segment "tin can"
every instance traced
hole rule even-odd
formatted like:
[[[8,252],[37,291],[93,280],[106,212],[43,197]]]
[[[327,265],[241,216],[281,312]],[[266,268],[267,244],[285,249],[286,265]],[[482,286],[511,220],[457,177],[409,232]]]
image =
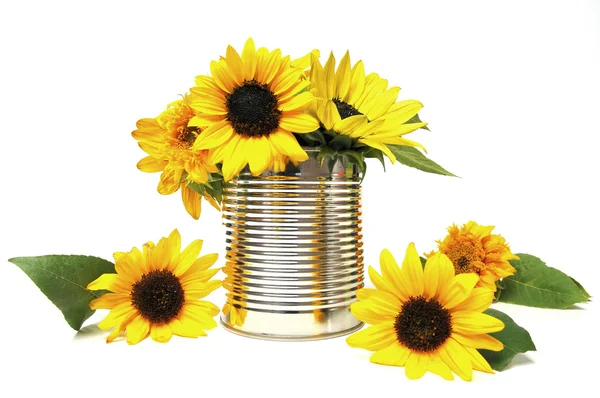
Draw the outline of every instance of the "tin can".
[[[259,176],[253,176],[247,169],[225,186],[223,200],[223,214],[227,237],[226,258],[224,286],[227,292],[221,323],[229,331],[251,337],[275,340],[314,340],[348,334],[363,326],[350,312],[350,306],[356,299],[356,291],[364,286],[364,272],[361,215],[361,176],[356,166],[350,164],[344,159],[317,159],[318,149],[311,148],[306,150],[309,156],[308,160],[296,166],[289,164],[285,172],[266,172]]]

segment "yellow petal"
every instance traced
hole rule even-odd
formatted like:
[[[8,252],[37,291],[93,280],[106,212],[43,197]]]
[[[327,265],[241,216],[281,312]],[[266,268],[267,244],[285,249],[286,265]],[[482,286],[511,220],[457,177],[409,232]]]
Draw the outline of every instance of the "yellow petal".
[[[313,93],[308,92],[303,92],[291,98],[290,100],[280,104],[279,109],[284,112],[291,111],[301,111],[305,109],[314,99]]]
[[[193,300],[191,301],[187,301],[185,305],[190,306],[196,310],[194,311],[201,311],[207,313],[211,317],[216,316],[220,311],[218,307],[214,304],[208,301],[200,300]]]
[[[460,304],[454,307],[453,311],[462,311],[464,310],[469,311],[482,312],[488,308],[489,308],[493,301],[494,297],[494,292],[489,289],[481,287],[482,288],[475,288],[467,299]]]
[[[186,277],[191,275],[195,273],[203,271],[209,268],[215,263],[218,258],[218,254],[211,254],[205,255],[195,260],[193,264],[184,275]]]
[[[234,82],[236,86],[240,85],[244,81],[245,73],[244,66],[241,58],[235,49],[229,44],[226,50],[226,56],[225,61],[231,74],[231,75],[235,77]]]
[[[453,264],[446,255],[440,252],[437,252],[427,260],[424,270],[424,296],[431,299],[436,298],[443,287],[446,286],[454,275],[455,270]]]
[[[444,363],[449,366],[451,370],[464,380],[467,381],[472,381],[472,368],[470,356],[460,344],[451,338],[450,337],[439,350],[439,356]]]
[[[111,309],[122,303],[129,302],[131,298],[130,294],[126,293],[106,293],[101,296],[97,298],[90,301],[89,305],[91,310],[104,309]]]
[[[325,90],[325,98],[330,99],[335,98],[335,81],[336,83],[335,74],[335,62],[336,64],[335,58],[332,51],[330,55],[324,66]]]
[[[203,240],[195,240],[186,247],[181,253],[179,257],[179,262],[174,270],[174,274],[177,276],[183,275],[192,265],[197,258],[200,253],[203,244]]]
[[[357,299],[361,301],[366,300],[376,294],[377,294],[378,290],[370,288],[361,288],[356,292]]]
[[[116,305],[109,313],[98,325],[99,329],[104,330],[108,330],[120,324],[134,313],[137,314],[137,311],[131,304],[129,301]]]
[[[92,282],[87,285],[87,289],[92,290],[108,290],[115,293],[129,293],[131,289],[131,285],[127,283],[124,279],[117,274],[104,274]]]
[[[461,274],[454,276],[446,286],[442,287],[439,296],[440,303],[447,309],[452,309],[467,300],[471,294],[475,286],[479,279],[478,275],[474,273],[469,273],[467,274]]]
[[[346,341],[349,346],[356,348],[361,348],[373,351],[378,351],[387,347],[397,340],[396,334],[394,330],[393,323],[388,323],[384,324],[379,324],[367,327],[360,331],[349,336]]]
[[[324,103],[319,105],[317,112],[318,117],[325,129],[330,130],[337,124],[342,120],[336,105],[333,101],[328,100]]]
[[[235,85],[235,78],[231,74],[227,65],[224,61],[211,61],[210,68],[211,74],[215,82],[219,87],[219,88],[228,93],[232,92]]]
[[[184,289],[192,289],[201,288],[206,282],[220,271],[220,268],[216,268],[214,269],[210,269],[198,272],[191,274],[186,273],[186,275],[180,279]]]
[[[392,87],[384,93],[375,98],[373,102],[373,106],[369,109],[365,109],[365,114],[368,116],[369,120],[375,120],[385,115],[392,105],[396,100],[400,91],[400,87]]]
[[[148,336],[150,327],[149,322],[140,316],[137,316],[126,326],[127,336],[126,340],[128,344],[133,345],[137,344]]]
[[[150,330],[150,335],[153,340],[157,342],[164,343],[169,342],[172,336],[172,331],[170,326],[166,325],[151,325]]]
[[[487,314],[471,311],[459,311],[452,313],[452,327],[454,332],[466,335],[471,335],[498,332],[504,328],[503,322],[496,318]]]
[[[201,212],[201,198],[199,194],[187,186],[187,184],[182,184],[182,191],[181,189],[182,197],[182,201],[186,210],[195,220],[199,219]]]
[[[429,363],[429,355],[425,354],[418,353],[413,351],[410,355],[406,361],[405,368],[405,373],[408,379],[415,380],[420,378],[426,373]]]
[[[201,326],[205,330],[214,329],[217,325],[216,321],[210,316],[205,312],[203,308],[196,306],[185,306],[182,311],[180,318],[185,322],[189,320],[194,322]]]
[[[256,70],[257,63],[257,59],[255,45],[253,39],[249,38],[246,42],[242,52],[242,60],[244,64],[244,80],[250,80],[254,79]]]
[[[348,95],[347,99],[348,100],[344,99],[346,103],[353,105],[362,95],[364,90],[365,84],[365,78],[364,65],[362,61],[358,61],[354,66],[351,71],[352,75],[351,85],[348,91]]]
[[[140,160],[137,164],[138,169],[144,172],[158,172],[163,171],[167,163],[166,161],[157,159],[153,157],[149,156]]]
[[[419,256],[415,247],[414,243],[410,243],[406,251],[405,257],[402,264],[402,273],[408,278],[409,284],[409,291],[407,292],[408,296],[418,297],[424,293],[424,279],[423,268],[421,264]]]
[[[211,126],[206,129],[199,135],[194,143],[193,148],[195,150],[209,149],[221,146],[234,136],[234,131],[228,120],[224,120]]]
[[[439,358],[438,354],[436,359],[430,358],[430,361],[428,365],[428,370],[431,372],[440,376],[446,380],[453,380],[454,378],[451,370],[448,365],[447,365]]]
[[[282,154],[287,156],[294,161],[298,162],[307,160],[308,156],[304,150],[303,150],[294,136],[289,132],[283,130],[279,130],[269,135],[269,139],[270,143],[274,146],[277,151]]]
[[[333,130],[339,133],[346,135],[351,135],[365,125],[368,121],[367,117],[363,115],[354,115],[356,116],[351,116],[337,122],[333,126]]]
[[[369,266],[368,271],[370,281],[372,282],[377,289],[391,293],[396,295],[396,290],[394,286],[390,282],[385,280],[372,266]],[[400,296],[399,299],[404,300]]]
[[[269,166],[272,162],[271,147],[268,140],[265,136],[258,137],[249,139],[248,147],[249,151],[248,156],[248,162],[252,174],[256,176],[262,174]]]
[[[336,73],[336,84],[335,97],[344,99],[347,95],[350,87],[351,81],[351,77],[350,58],[349,51],[347,51],[344,56],[341,60]]]
[[[224,181],[227,182],[236,177],[247,164],[247,161],[249,153],[247,149],[249,140],[247,137],[242,137],[236,134],[235,134],[228,144],[224,154],[224,159],[222,169]]]
[[[286,130],[293,132],[300,133],[306,133],[315,131],[319,128],[319,124],[318,120],[311,115],[294,111],[295,112],[283,112],[279,125],[280,128]]]
[[[369,360],[374,363],[391,366],[404,366],[411,352],[410,350],[402,345],[397,341],[389,346],[372,354]]]
[[[471,362],[473,369],[484,372],[493,374],[494,372],[489,364],[485,359],[475,348],[465,347],[466,352],[469,354]]]
[[[194,289],[185,290],[185,294],[186,300],[200,299],[205,297],[214,291],[222,286],[222,281],[218,280],[212,280]]]
[[[370,302],[356,302],[351,304],[351,311],[354,316],[361,321],[369,324],[392,323],[395,321],[395,316],[388,313],[382,313],[378,311],[372,306]]]
[[[504,347],[502,342],[491,336],[486,334],[463,335],[457,332],[453,332],[452,336],[457,342],[466,347],[469,347],[477,349],[484,349],[497,352],[502,351]]]
[[[380,254],[380,261],[383,278],[387,281],[394,287],[393,293],[403,302],[407,300],[410,295],[411,294],[407,293],[411,291],[410,282],[401,271],[396,261],[390,251],[384,248]]]

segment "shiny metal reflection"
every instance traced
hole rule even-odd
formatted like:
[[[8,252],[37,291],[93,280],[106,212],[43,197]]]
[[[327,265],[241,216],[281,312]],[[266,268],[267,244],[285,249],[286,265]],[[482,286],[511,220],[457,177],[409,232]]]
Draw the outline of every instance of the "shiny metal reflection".
[[[223,215],[227,231],[227,248],[224,286],[227,290],[227,300],[221,320],[226,329],[246,336],[277,340],[307,340],[327,338],[349,333],[363,326],[350,312],[350,304],[356,300],[356,291],[364,286],[361,211],[360,175],[355,167],[341,160],[334,162],[327,158],[323,165],[316,158],[317,150],[308,149],[309,160],[296,167],[290,164],[284,173],[267,172],[255,178],[246,170],[225,186],[223,204]]]

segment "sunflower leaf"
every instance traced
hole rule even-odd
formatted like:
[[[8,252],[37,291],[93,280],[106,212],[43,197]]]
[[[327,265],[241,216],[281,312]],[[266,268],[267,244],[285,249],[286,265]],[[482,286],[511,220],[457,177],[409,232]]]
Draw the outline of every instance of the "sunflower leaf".
[[[456,177],[456,176],[428,158],[416,148],[408,146],[396,145],[387,145],[398,161],[403,164],[429,173]]]
[[[340,134],[335,137],[330,141],[328,145],[334,150],[338,151],[342,151],[350,149],[352,146],[352,140],[350,136]]]
[[[84,322],[96,311],[89,309],[89,302],[105,293],[105,291],[90,291],[85,287],[104,273],[115,273],[114,263],[97,257],[77,255],[48,255],[46,256],[12,258],[8,260],[19,267],[63,314],[66,321],[74,330],[79,330]]]
[[[417,113],[416,115],[404,123],[404,124],[417,123],[422,123],[422,121]],[[424,126],[420,128],[428,131],[432,131],[426,126]]]
[[[524,353],[530,351],[537,351],[528,331],[514,322],[514,320],[504,313],[490,308],[483,312],[500,320],[506,325],[503,330],[489,334],[503,343],[504,347],[502,351],[496,352],[482,349],[478,350],[494,370],[501,371],[507,367],[518,353]]]
[[[520,260],[513,260],[509,262],[517,270],[514,275],[503,279],[504,288],[499,298],[500,302],[543,308],[564,309],[578,303],[587,302],[591,296],[578,282],[556,268],[549,267],[539,258],[532,255],[519,253]]]
[[[427,261],[428,260],[424,257],[420,256],[419,258],[422,266],[424,268]]]
[[[379,160],[385,172],[386,168],[385,161],[383,156],[383,152],[380,150],[374,148],[368,147],[367,148],[367,149],[362,152],[364,157],[367,158],[374,158]]]
[[[364,175],[366,170],[366,166],[362,155],[356,151],[351,150],[347,150],[339,152],[339,154],[347,158],[348,163],[357,165],[358,168],[360,172]]]

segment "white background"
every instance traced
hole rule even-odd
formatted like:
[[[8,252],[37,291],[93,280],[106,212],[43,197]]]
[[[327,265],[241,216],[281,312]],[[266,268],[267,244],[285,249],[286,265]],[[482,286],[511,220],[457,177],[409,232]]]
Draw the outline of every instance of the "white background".
[[[411,134],[428,148],[429,156],[462,178],[433,176],[395,164],[385,173],[373,162],[363,186],[365,262],[377,266],[379,251],[386,246],[401,259],[407,243],[414,240],[420,253],[431,250],[449,224],[476,221],[497,226],[496,231],[507,238],[514,252],[534,253],[584,283],[593,296],[600,291],[598,160],[600,69],[600,7],[597,1],[564,1],[432,2],[334,1],[254,2],[121,2],[5,1],[0,7],[1,203],[0,284],[0,395],[6,397],[59,393],[63,396],[208,396],[395,396],[521,395],[521,390],[550,397],[594,382],[598,357],[598,308],[595,302],[565,312],[497,305],[530,331],[539,351],[519,357],[508,371],[491,375],[476,373],[473,383],[447,382],[431,374],[414,383],[404,377],[404,369],[370,365],[367,352],[347,347],[343,338],[309,343],[274,343],[238,337],[218,328],[207,338],[192,340],[174,337],[166,346],[147,340],[132,348],[123,342],[106,345],[96,315],[77,336],[64,321],[60,313],[19,269],[5,260],[11,257],[48,254],[88,254],[110,259],[114,251],[122,251],[168,234],[176,226],[187,243],[196,238],[205,239],[204,252],[224,254],[224,234],[218,213],[207,207],[199,222],[186,215],[178,194],[166,197],[155,192],[159,174],[140,173],[135,166],[143,154],[130,134],[138,118],[155,116],[192,85],[195,75],[209,73],[209,61],[223,54],[228,43],[239,49],[250,35],[259,46],[278,47],[295,58],[316,47],[325,55],[332,49],[339,59],[350,48],[353,61],[364,59],[367,72],[375,71],[402,89],[400,99],[419,99],[426,105],[421,114],[433,131]],[[224,294],[220,290],[210,297],[221,306]]]

